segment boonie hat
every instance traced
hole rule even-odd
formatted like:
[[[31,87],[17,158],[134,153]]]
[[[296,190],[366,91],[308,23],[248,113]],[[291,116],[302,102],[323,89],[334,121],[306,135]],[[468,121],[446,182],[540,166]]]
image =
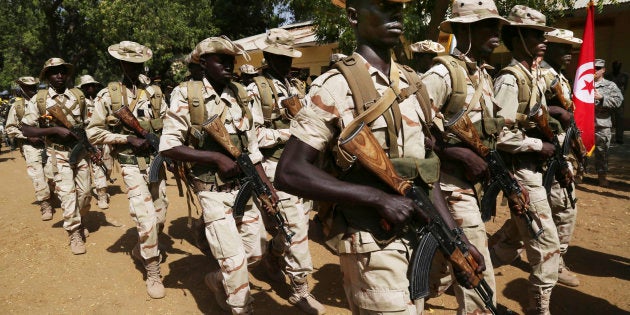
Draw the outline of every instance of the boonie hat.
[[[347,7],[346,6],[346,0],[332,0],[332,3],[338,7],[343,8]],[[402,3],[409,2],[412,0],[386,0],[389,2],[395,2]]]
[[[267,35],[262,42],[255,42],[256,46],[264,52],[272,53],[273,54],[282,55],[294,58],[298,58],[302,56],[302,52],[293,48],[295,39],[293,35],[288,31],[284,29],[278,28],[274,28],[267,31]]]
[[[529,7],[522,5],[515,5],[511,10],[509,14],[507,19],[510,23],[510,25],[518,27],[535,29],[547,32],[553,31],[555,29],[552,27],[546,26],[546,19],[545,15],[538,11]]]
[[[191,54],[191,60],[196,63],[199,63],[199,59],[202,55],[211,53],[218,54],[232,55],[233,56],[240,55],[244,55],[244,58],[248,61],[251,59],[247,53],[241,45],[237,44],[232,41],[226,36],[223,35],[219,37],[213,37],[207,38],[198,43]]]
[[[76,87],[81,88],[85,85],[89,84],[93,84],[100,85],[100,82],[96,81],[91,75],[81,75],[79,79],[79,83]]]
[[[572,47],[577,47],[581,45],[583,41],[579,38],[574,37],[572,31],[558,28],[554,30],[546,33],[545,32],[545,37],[547,41],[553,43],[568,44],[574,46]]]
[[[603,67],[601,68],[605,67],[605,60],[603,59],[595,59],[594,62],[594,67]]]
[[[45,62],[44,66],[39,76],[40,80],[43,80],[46,74],[46,71],[50,68],[60,66],[64,66],[67,70],[69,76],[72,75],[73,71],[74,68],[72,64],[65,62],[63,59],[54,57],[49,59]]]
[[[347,57],[345,54],[339,53],[333,53],[335,54],[331,54],[330,59],[330,63],[335,63]]]
[[[119,60],[135,63],[143,63],[151,59],[153,54],[151,50],[147,47],[135,42],[131,41],[121,41],[120,43],[112,45],[108,47],[108,51],[110,55]]]
[[[16,81],[17,84],[30,86],[39,84],[39,80],[38,79],[31,76],[22,76],[24,77],[19,77]]]
[[[437,42],[436,42],[429,40],[424,40],[412,44],[410,45],[410,49],[415,53],[430,53],[437,54],[441,53],[445,51],[445,47]]]
[[[258,73],[253,65],[249,64],[244,64],[239,67],[240,74],[247,74],[254,75]]]
[[[493,0],[455,0],[452,5],[452,9],[451,18],[440,23],[439,29],[443,32],[448,33],[452,33],[452,23],[457,23],[468,24],[487,19],[498,19],[500,24],[509,24],[508,20],[499,15],[496,5]]]

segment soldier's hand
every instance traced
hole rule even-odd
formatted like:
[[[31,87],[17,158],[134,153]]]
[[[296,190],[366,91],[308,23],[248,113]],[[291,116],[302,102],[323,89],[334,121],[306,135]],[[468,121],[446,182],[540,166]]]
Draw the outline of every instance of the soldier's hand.
[[[403,196],[386,194],[385,192],[385,196],[379,199],[379,203],[377,206],[377,211],[379,214],[386,222],[382,222],[382,226],[385,230],[402,228],[409,219],[419,210],[412,200]]]
[[[555,151],[555,147],[552,143],[546,142],[542,142],[542,148],[540,152],[539,153],[542,159],[548,159],[552,157]]]
[[[51,127],[53,128],[49,128],[54,134],[63,139],[76,139],[76,137],[71,131],[71,130],[64,127]]]
[[[35,145],[39,145],[43,143],[43,139],[40,137],[27,137],[27,141],[31,144]]]
[[[457,279],[460,284],[468,289],[472,289],[474,287],[473,285],[483,272],[486,268],[484,258],[474,245],[470,244],[468,240],[464,240],[468,248],[469,253],[471,257],[477,264],[477,268],[473,270],[469,270],[467,271],[463,269],[458,267],[455,263],[453,264],[455,273]]]
[[[603,97],[598,91],[596,88],[594,91],[594,99],[597,100],[601,100]]]
[[[143,150],[148,149],[149,145],[148,141],[146,139],[140,138],[133,136],[129,136],[127,137],[127,141],[134,149],[135,150]]]
[[[569,186],[573,182],[574,178],[572,173],[568,167],[563,167],[565,168],[560,169],[558,173],[556,174],[555,178],[559,183],[561,187],[565,188]]]
[[[240,170],[237,163],[232,159],[222,154],[217,154],[217,157],[215,161],[216,165],[218,169],[218,173],[220,177],[225,179],[232,178],[236,176],[240,173]]]
[[[473,152],[471,151],[466,154],[464,162],[466,164],[465,175],[467,179],[473,182],[481,181],[489,178],[489,173],[488,166],[485,160]]]

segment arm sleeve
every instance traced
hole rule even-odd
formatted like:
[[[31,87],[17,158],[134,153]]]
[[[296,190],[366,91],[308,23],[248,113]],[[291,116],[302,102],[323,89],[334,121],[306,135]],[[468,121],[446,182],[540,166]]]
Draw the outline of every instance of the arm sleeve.
[[[127,136],[125,135],[114,133],[109,130],[107,123],[107,117],[112,114],[111,107],[111,100],[109,95],[104,88],[99,94],[94,102],[94,110],[89,124],[86,129],[86,133],[90,142],[94,144],[123,144],[127,143]]]

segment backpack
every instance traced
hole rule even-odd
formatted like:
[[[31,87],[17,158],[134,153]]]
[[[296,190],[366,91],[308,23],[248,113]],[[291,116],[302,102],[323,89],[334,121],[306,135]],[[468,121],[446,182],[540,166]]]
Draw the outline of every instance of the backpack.
[[[71,115],[75,121],[75,123],[83,123],[86,116],[86,108],[85,97],[83,93],[80,89],[76,88],[71,88],[70,91],[75,97],[78,100],[69,108],[63,108],[64,113],[67,115]],[[44,115],[46,112],[46,101],[48,94],[48,89],[44,89],[38,91],[36,95],[36,102],[40,116]],[[80,108],[80,114],[78,118],[71,114],[72,112],[77,106]]]

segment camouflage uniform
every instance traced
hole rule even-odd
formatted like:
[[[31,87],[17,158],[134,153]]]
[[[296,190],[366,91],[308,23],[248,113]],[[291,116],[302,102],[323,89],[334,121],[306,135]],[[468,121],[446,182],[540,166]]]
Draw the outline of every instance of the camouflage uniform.
[[[490,262],[490,255],[488,249],[485,225],[481,217],[478,198],[473,183],[466,179],[461,164],[442,160],[441,166],[440,182],[442,193],[447,202],[450,211],[458,226],[462,228],[469,241],[475,246],[484,257],[487,266],[482,276],[494,292],[495,290],[494,271]],[[493,111],[496,105],[491,78],[487,72],[485,64],[480,67],[473,61],[456,50],[453,57],[461,60],[465,63],[466,69],[459,64],[455,70],[462,72],[462,77],[466,77],[466,104],[470,104],[477,86],[481,84],[482,91],[480,100],[468,114],[473,123],[480,122],[485,114],[481,112],[486,111],[485,116],[494,117]],[[441,109],[446,105],[453,92],[452,81],[453,79],[448,70],[442,63],[436,63],[422,78],[434,106]],[[455,276],[451,276],[450,266],[442,255],[435,255],[430,282],[432,291],[436,289],[440,295],[450,286]],[[459,284],[455,284],[455,292],[459,305],[458,314],[475,314],[483,312],[479,305],[484,305],[474,290],[469,290]],[[440,281],[442,279],[441,283],[436,288],[436,281]]]
[[[594,87],[603,97],[603,99],[595,101],[595,164],[596,170],[599,175],[605,175],[608,171],[608,152],[612,136],[611,132],[612,124],[611,116],[621,105],[623,101],[623,96],[620,90],[614,82],[602,78],[598,81],[595,81]],[[603,61],[601,66],[604,66]]]
[[[413,251],[412,245],[413,237],[408,235],[400,237],[383,247],[379,246],[373,236],[364,229],[346,223],[338,239],[334,238],[329,243],[339,254],[346,296],[353,314],[421,314],[424,300],[411,301],[408,288],[409,284],[406,274],[409,261]],[[313,82],[306,98],[306,104],[291,123],[290,133],[306,144],[321,152],[328,150],[330,145],[338,143],[336,137],[341,129],[353,120],[356,111],[348,84],[338,70],[330,70],[319,77]],[[404,152],[404,157],[424,159],[426,151],[423,145],[425,136],[422,129],[421,119],[425,119],[416,97],[409,97],[399,104],[403,122],[399,134],[397,146],[398,152]],[[386,152],[390,151],[386,144],[388,135],[388,129],[384,117],[380,116],[370,126],[378,142],[383,145]],[[390,79],[371,65],[368,70],[377,92],[382,95],[389,86]],[[369,224],[378,219],[374,215],[374,211],[355,207],[346,210],[366,215],[357,219]],[[399,89],[407,87],[408,83],[402,70],[398,69],[400,77]],[[355,58],[362,58],[359,54],[354,54]]]
[[[253,299],[250,292],[247,263],[251,264],[261,259],[266,246],[266,241],[263,224],[260,212],[251,200],[246,205],[244,217],[235,219],[232,210],[239,187],[235,182],[216,184],[216,170],[199,165],[200,171],[195,171],[193,165],[192,180],[202,209],[205,226],[205,234],[213,256],[218,260],[221,270],[221,282],[226,295],[227,305],[236,314],[251,312]],[[243,134],[247,141],[247,150],[254,165],[261,161],[262,157],[250,122],[238,105],[234,92],[228,88],[217,92],[205,77],[203,83],[203,97],[208,118],[217,113],[223,120],[230,135]],[[160,151],[166,151],[185,144],[193,137],[187,90],[185,84],[174,88],[171,98],[171,105],[166,117],[164,128],[160,143]],[[213,142],[206,134],[203,142]]]

